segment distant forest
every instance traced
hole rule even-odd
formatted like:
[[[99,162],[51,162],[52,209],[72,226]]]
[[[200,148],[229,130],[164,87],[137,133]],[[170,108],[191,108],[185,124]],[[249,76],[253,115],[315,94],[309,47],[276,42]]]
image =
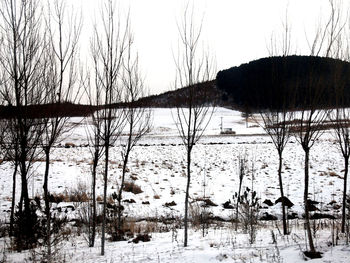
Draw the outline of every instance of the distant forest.
[[[287,107],[291,109],[306,108],[331,108],[344,105],[350,106],[350,63],[335,59],[321,57],[305,56],[289,56],[285,57],[272,57],[259,59],[242,65],[225,70],[219,71],[216,78],[216,84],[218,88],[224,91],[226,99],[231,101],[234,107],[244,110],[255,111],[263,109],[279,109],[283,107]]]
[[[307,56],[289,56],[285,57],[274,57],[264,58],[217,72],[216,80],[196,84],[196,89],[199,89],[197,102],[211,104],[251,112],[267,109],[279,109],[286,106],[291,109],[306,108],[332,108],[345,105],[350,107],[350,63],[330,58]],[[23,108],[18,108],[8,105],[0,105],[0,118],[12,118],[21,114],[25,114],[30,118],[36,118],[62,116],[88,116],[98,109],[113,107],[126,107],[125,103],[95,106],[89,105],[74,104],[65,102],[60,104],[33,105]],[[133,103],[135,107],[172,107],[186,105],[188,86],[184,88],[142,98]]]

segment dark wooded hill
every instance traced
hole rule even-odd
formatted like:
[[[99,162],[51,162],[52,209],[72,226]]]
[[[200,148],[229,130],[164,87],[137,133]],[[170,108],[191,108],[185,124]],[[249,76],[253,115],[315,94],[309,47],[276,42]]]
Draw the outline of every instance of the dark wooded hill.
[[[244,110],[250,109],[252,111],[260,109],[278,109],[284,107],[295,109],[303,107],[306,108],[332,108],[343,105],[350,106],[350,63],[335,59],[309,56],[288,56],[286,57],[274,57],[264,58],[224,70],[218,72],[216,80],[216,84],[218,88],[225,92],[227,96],[231,99],[234,107]]]
[[[77,104],[70,103],[68,102],[64,102],[66,103],[54,104],[30,105],[26,107],[17,107],[9,105],[10,106],[0,106],[0,119],[14,118],[22,115],[29,119],[34,118],[48,118],[64,116],[69,117],[78,117],[82,116],[82,117],[91,115],[97,108],[96,106]]]
[[[189,92],[189,87],[185,87],[180,89],[169,91],[158,95],[154,95],[142,98],[137,102],[141,106],[171,108],[178,106],[186,106]],[[193,88],[197,90],[194,94],[196,102],[201,104],[205,103],[220,106],[229,106],[230,104],[228,101],[223,99],[224,93],[222,90],[217,89],[215,84],[215,80],[205,82],[196,84]]]
[[[22,114],[27,118],[42,118],[62,116],[71,117],[83,117],[91,115],[95,110],[106,108],[122,108],[128,105],[125,103],[119,103],[108,105],[96,106],[77,104],[66,102],[67,103],[54,104],[32,105],[25,107],[4,106],[0,106],[0,118],[13,118]],[[188,97],[188,87],[187,87],[176,90],[170,91],[157,95],[148,96],[140,99],[133,104],[134,107],[151,107],[155,108],[158,107],[169,108],[176,107],[176,105],[182,106],[186,105],[186,101]],[[222,100],[224,92],[215,88],[215,80],[202,83],[196,84],[195,89],[196,89],[195,96],[195,102],[202,103],[212,104],[216,103],[221,106],[230,105],[227,100]]]

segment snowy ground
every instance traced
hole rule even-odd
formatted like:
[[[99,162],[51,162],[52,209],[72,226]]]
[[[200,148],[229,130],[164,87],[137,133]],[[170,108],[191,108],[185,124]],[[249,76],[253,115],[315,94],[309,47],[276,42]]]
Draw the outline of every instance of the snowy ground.
[[[217,108],[202,140],[196,145],[193,152],[192,179],[190,194],[192,202],[204,195],[219,206],[209,208],[213,215],[229,220],[234,214],[233,210],[223,208],[222,204],[231,199],[233,194],[238,190],[237,157],[246,154],[250,169],[255,172],[244,178],[243,185],[255,189],[261,201],[269,198],[273,203],[279,196],[277,173],[278,157],[271,140],[255,122],[249,122],[248,127],[239,112],[221,108]],[[94,249],[89,249],[81,236],[65,243],[61,253],[69,258],[68,262],[212,262],[220,261],[235,262],[297,262],[302,260],[300,245],[305,242],[302,227],[295,227],[287,241],[278,235],[277,247],[271,243],[271,230],[276,227],[264,226],[259,232],[256,243],[249,247],[246,234],[236,234],[228,225],[216,228],[212,227],[206,237],[202,238],[199,231],[190,235],[190,246],[184,249],[181,244],[183,232],[179,229],[178,242],[172,240],[173,233],[152,233],[152,242],[137,244],[123,242],[107,243],[107,255],[103,257],[98,256],[98,246]],[[186,167],[184,148],[177,134],[170,109],[155,109],[153,129],[146,137],[141,140],[132,153],[129,167],[128,180],[141,187],[143,192],[139,194],[124,193],[124,199],[134,199],[135,203],[124,203],[126,215],[134,220],[151,218],[172,217],[182,217],[184,208],[184,193],[186,181],[185,171]],[[71,192],[78,188],[85,188],[89,192],[91,158],[86,137],[86,120],[75,118],[70,122],[77,125],[61,144],[72,143],[76,146],[72,148],[56,147],[53,152],[49,185],[51,193]],[[310,198],[321,203],[317,206],[321,211],[337,216],[341,211],[328,204],[334,200],[339,204],[341,199],[343,161],[331,134],[327,131],[311,150],[310,169]],[[302,200],[303,192],[303,150],[292,137],[285,150],[284,156],[283,177],[285,184],[285,193],[294,204],[289,213],[296,212],[301,219],[303,210]],[[8,220],[10,206],[12,166],[4,161],[0,166],[0,220]],[[321,250],[327,252],[321,262],[348,262],[350,255],[349,248],[342,246],[333,248],[325,246],[331,232],[325,231],[320,234],[319,241]],[[108,193],[112,194],[117,189],[121,173],[119,147],[112,147]],[[30,178],[30,192],[32,196],[42,195],[42,186],[44,163],[39,161],[36,165]],[[280,205],[263,206],[261,213],[266,211],[280,218]],[[220,124],[222,119],[224,128],[232,128],[237,135],[220,135]],[[75,212],[68,209],[66,215],[70,218],[78,217],[79,209],[78,204],[70,204],[76,206]],[[10,254],[9,260],[20,262],[27,254]],[[102,177],[99,173],[98,195],[102,195]],[[175,206],[167,207],[164,203],[176,202]],[[66,202],[58,206],[68,206]]]
[[[277,236],[275,245],[272,241],[272,229],[276,227],[267,225],[259,231],[256,242],[252,245],[249,245],[247,235],[242,233],[233,231],[232,228],[222,227],[211,228],[205,237],[203,238],[200,231],[190,231],[189,240],[189,246],[184,248],[182,242],[182,232],[177,232],[177,241],[174,237],[173,232],[161,233],[153,233],[151,242],[134,244],[126,241],[120,242],[106,242],[106,256],[100,256],[99,242],[98,241],[95,248],[88,248],[86,243],[82,237],[74,237],[60,246],[56,258],[60,260],[64,259],[68,262],[86,262],[90,263],[99,262],[170,262],[183,262],[187,263],[194,262],[204,263],[209,262],[280,262],[289,263],[302,262],[305,260],[302,252],[305,248],[302,231],[294,229],[292,234],[286,237],[277,234],[275,229],[273,233]],[[344,263],[349,262],[350,247],[341,245],[332,247],[320,242],[328,238],[327,233],[323,232],[323,234],[318,234],[316,241],[321,243],[318,247],[323,253],[323,259],[313,259],[312,262],[331,262]],[[29,252],[11,253],[7,255],[7,259],[11,262],[23,262],[30,257],[34,258],[40,256]]]

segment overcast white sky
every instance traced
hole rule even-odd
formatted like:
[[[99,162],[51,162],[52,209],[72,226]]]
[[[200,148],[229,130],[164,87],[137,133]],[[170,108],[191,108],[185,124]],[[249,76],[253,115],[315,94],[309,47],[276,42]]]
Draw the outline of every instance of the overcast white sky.
[[[273,32],[281,32],[281,25],[284,19],[287,7],[291,26],[294,48],[298,54],[309,54],[306,42],[306,34],[311,38],[319,20],[325,19],[329,9],[328,0],[193,0],[199,18],[204,14],[204,19],[202,39],[210,49],[211,53],[216,57],[217,69],[220,70],[246,63],[252,60],[268,56],[266,47]],[[174,76],[173,50],[177,50],[178,33],[176,23],[186,2],[182,0],[119,0],[119,4],[125,14],[130,7],[131,15],[131,22],[135,38],[135,44],[139,54],[141,69],[146,78],[146,82],[151,94],[157,94],[170,89]],[[81,3],[84,22],[81,49],[83,55],[85,50],[89,48],[88,44],[94,12],[98,15],[99,5],[104,0],[77,0]]]

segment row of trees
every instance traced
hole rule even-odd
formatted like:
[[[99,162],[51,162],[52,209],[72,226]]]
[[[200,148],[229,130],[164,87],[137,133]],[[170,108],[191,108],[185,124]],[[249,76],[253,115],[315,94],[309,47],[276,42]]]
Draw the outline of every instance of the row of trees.
[[[330,13],[323,25],[318,26],[312,39],[308,39],[310,50],[309,56],[295,56],[292,44],[292,35],[291,26],[288,20],[288,11],[282,27],[282,32],[279,36],[273,35],[268,49],[270,57],[259,60],[217,73],[217,85],[227,93],[237,105],[246,111],[246,115],[253,112],[258,112],[263,122],[259,122],[271,138],[279,157],[278,176],[280,193],[282,200],[282,210],[283,234],[288,235],[285,197],[282,176],[283,152],[291,136],[300,144],[305,154],[304,165],[304,193],[303,197],[305,212],[305,223],[309,247],[311,254],[318,256],[314,244],[310,225],[309,172],[309,166],[310,150],[326,129],[333,129],[335,137],[344,160],[344,172],[342,222],[341,231],[345,233],[346,215],[346,202],[349,156],[349,136],[350,118],[348,106],[350,105],[349,92],[350,61],[349,52],[349,22],[342,17],[342,6],[335,1],[329,0]]]
[[[91,223],[89,231],[89,245],[94,247],[97,227],[97,205],[96,201],[97,171],[99,166],[103,166],[103,198],[101,254],[105,254],[105,238],[107,215],[107,193],[109,174],[110,148],[116,144],[121,148],[122,176],[117,188],[116,198],[118,211],[117,229],[122,230],[122,196],[131,151],[137,143],[151,128],[151,110],[137,107],[136,101],[145,95],[146,89],[140,72],[137,53],[134,49],[134,39],[131,27],[129,14],[123,19],[112,0],[106,0],[101,7],[99,20],[95,22],[90,42],[91,66],[78,70],[79,54],[79,40],[82,28],[82,19],[73,12],[69,12],[65,1],[48,2],[44,4],[38,0],[23,1],[17,0],[2,0],[0,11],[0,65],[1,105],[10,107],[17,113],[1,118],[1,151],[3,158],[13,164],[13,180],[10,233],[16,237],[18,250],[34,247],[39,237],[36,212],[31,203],[28,192],[28,180],[32,174],[33,164],[44,155],[45,161],[45,168],[43,176],[43,194],[45,219],[43,234],[48,262],[52,261],[52,224],[49,186],[51,155],[54,146],[66,136],[71,128],[67,123],[68,117],[53,113],[43,116],[30,114],[36,105],[51,104],[53,110],[59,112],[66,102],[78,103],[82,94],[87,97],[90,104],[99,110],[94,112],[88,121],[87,132],[92,160],[91,171]],[[212,80],[215,67],[209,54],[200,54],[200,42],[202,23],[196,24],[194,20],[194,7],[188,4],[178,24],[180,38],[178,55],[175,59],[176,73],[174,88],[189,87],[186,102],[187,109],[179,108],[174,112],[174,120],[187,152],[187,183],[185,201],[185,238],[184,245],[187,246],[188,213],[189,192],[191,179],[191,153],[194,146],[203,134],[213,112],[208,105],[198,102],[198,95],[202,98],[209,95],[196,93],[198,83]],[[20,200],[16,212],[16,185],[17,173],[21,178]],[[123,107],[114,106],[121,102]],[[126,132],[126,136],[121,136],[122,132]]]
[[[1,48],[0,63],[2,75],[1,96],[1,103],[12,107],[17,112],[15,117],[2,120],[1,125],[2,130],[1,149],[6,159],[12,162],[14,167],[13,180],[13,188],[10,229],[10,234],[17,234],[18,248],[21,249],[35,242],[34,226],[35,220],[28,193],[28,179],[31,175],[32,169],[36,159],[44,152],[45,158],[45,166],[43,190],[45,203],[46,225],[47,230],[46,241],[48,245],[48,252],[50,256],[50,210],[48,186],[50,155],[53,146],[65,131],[67,118],[59,116],[52,118],[30,118],[29,106],[44,104],[56,104],[58,109],[61,103],[75,99],[73,90],[76,80],[75,66],[77,50],[77,43],[82,25],[71,16],[70,22],[65,22],[65,6],[57,1],[53,4],[47,6],[49,15],[45,16],[39,12],[39,1],[19,1],[3,0],[1,4]],[[17,170],[21,179],[21,195],[18,207],[16,232],[14,233],[14,216]]]
[[[309,160],[310,152],[315,143],[327,129],[333,129],[335,137],[344,160],[344,172],[341,233],[345,233],[346,217],[346,206],[347,180],[349,157],[349,129],[350,125],[349,104],[347,91],[349,68],[348,63],[336,63],[333,67],[331,75],[319,74],[318,65],[314,66],[303,79],[297,78],[292,81],[282,83],[276,83],[281,76],[272,73],[269,92],[276,92],[277,86],[279,97],[279,107],[270,107],[259,111],[263,121],[262,126],[271,138],[279,156],[278,176],[280,192],[282,200],[282,210],[283,230],[284,234],[288,234],[286,219],[282,173],[283,150],[292,135],[301,146],[305,154],[304,163],[304,196],[305,222],[310,252],[316,257],[318,253],[314,245],[310,222],[309,171]],[[331,11],[328,19],[323,27],[319,26],[310,45],[310,56],[323,56],[327,58],[333,58],[348,62],[350,61],[344,45],[350,41],[346,41],[345,23],[341,18],[341,7],[336,5],[334,1],[329,1]],[[286,62],[291,49],[291,29],[286,18],[280,39],[282,43],[279,50],[275,40],[271,41],[270,56],[281,55],[282,63],[277,66],[283,68],[283,58]],[[330,109],[324,106],[325,94],[329,94],[329,89],[334,94],[332,100],[336,109]],[[284,72],[272,66],[272,72]],[[302,85],[303,95],[299,97],[300,85]],[[276,105],[272,101],[270,105]]]
[[[34,247],[38,238],[37,231],[37,218],[31,204],[28,192],[28,180],[32,173],[33,164],[43,155],[45,159],[45,168],[43,176],[43,191],[45,222],[44,238],[48,263],[52,261],[51,241],[52,229],[49,181],[51,154],[53,147],[63,139],[71,127],[67,125],[68,117],[53,113],[48,117],[32,117],[31,112],[35,105],[50,104],[52,109],[58,111],[67,102],[78,102],[83,93],[94,107],[104,106],[93,114],[91,124],[87,130],[93,162],[92,167],[92,229],[90,239],[90,246],[94,246],[97,220],[96,198],[97,168],[102,160],[104,164],[104,194],[101,254],[104,254],[108,168],[110,148],[116,143],[120,143],[122,159],[122,179],[118,186],[118,203],[121,208],[122,192],[130,153],[140,138],[149,131],[151,122],[151,110],[136,107],[135,102],[146,93],[144,82],[138,64],[138,56],[134,49],[132,33],[129,16],[123,21],[111,0],[106,1],[101,9],[101,20],[95,23],[90,45],[92,66],[78,71],[78,45],[82,27],[82,19],[73,12],[69,12],[65,1],[58,1],[43,3],[37,0],[24,1],[14,0],[2,0],[0,11],[0,65],[1,105],[10,107],[17,112],[15,116],[8,117],[4,116],[1,120],[1,152],[4,159],[11,162],[14,168],[10,225],[10,234],[16,237],[18,250]],[[16,186],[17,172],[21,178],[20,200],[16,212]],[[121,227],[121,209],[119,209],[118,229]],[[112,105],[123,102],[123,107],[116,108]],[[127,135],[121,138],[121,133],[125,130]]]
[[[40,0],[21,1],[17,0],[2,0],[0,12],[1,25],[0,52],[0,65],[1,103],[16,108],[17,116],[1,120],[1,150],[5,159],[12,162],[14,169],[10,232],[18,237],[20,250],[35,244],[35,224],[28,192],[28,181],[35,160],[44,154],[45,162],[43,193],[45,208],[45,240],[48,261],[51,261],[51,216],[49,184],[50,163],[52,148],[62,139],[69,129],[67,125],[68,118],[63,116],[30,118],[29,105],[52,104],[59,108],[67,101],[78,102],[81,93],[85,93],[90,103],[100,109],[94,112],[87,130],[92,160],[91,173],[92,177],[91,228],[89,232],[89,245],[94,247],[97,224],[96,192],[98,167],[103,166],[103,198],[101,254],[105,253],[105,233],[107,217],[107,195],[111,147],[120,142],[122,165],[122,174],[116,195],[118,214],[117,229],[122,229],[122,196],[130,153],[140,138],[150,130],[151,110],[136,107],[136,101],[145,94],[145,86],[139,69],[137,52],[134,51],[134,39],[128,14],[124,20],[111,0],[107,0],[101,9],[100,20],[95,23],[90,43],[91,66],[77,71],[78,53],[78,43],[82,25],[81,20],[72,13],[67,14],[65,2],[57,0],[42,7]],[[329,123],[333,127],[345,161],[342,232],[345,224],[345,200],[348,165],[350,153],[349,138],[349,115],[347,109],[340,106],[346,105],[342,95],[346,85],[342,80],[343,68],[339,69],[332,80],[321,78],[317,69],[312,69],[302,78],[282,84],[289,86],[278,90],[279,107],[274,107],[275,101],[271,101],[272,106],[260,111],[264,128],[271,137],[279,156],[278,177],[282,201],[284,197],[282,174],[283,151],[291,135],[295,136],[305,152],[304,200],[305,210],[305,219],[310,251],[316,253],[312,238],[308,209],[309,181],[309,155],[312,147]],[[214,108],[198,99],[209,95],[204,93],[198,94],[197,84],[211,80],[215,69],[212,57],[207,53],[203,54],[201,44],[202,22],[196,23],[194,16],[194,7],[189,4],[184,9],[183,17],[178,21],[179,41],[179,51],[174,60],[176,68],[175,88],[188,87],[184,105],[174,110],[173,117],[186,150],[187,168],[184,221],[184,246],[188,245],[188,208],[191,178],[191,154],[195,145],[201,137],[212,116]],[[349,60],[347,49],[342,46],[344,25],[341,21],[339,9],[331,2],[331,15],[324,28],[320,27],[310,45],[310,54]],[[319,108],[324,90],[320,88],[315,92],[310,87],[325,87],[324,83],[334,86],[339,107],[333,111]],[[282,60],[290,54],[290,26],[285,22],[282,49],[277,51],[275,41],[271,47],[271,56],[282,55]],[[16,229],[14,227],[15,199],[17,171],[21,179],[21,195],[18,207]],[[277,68],[272,63],[270,94],[275,93],[280,85]],[[288,234],[284,201],[282,204],[283,226],[284,234]],[[298,96],[296,87],[301,84],[309,96]],[[298,111],[295,115],[289,110],[298,97]],[[123,102],[123,107],[114,107],[118,102]],[[124,130],[128,136],[121,136]]]

